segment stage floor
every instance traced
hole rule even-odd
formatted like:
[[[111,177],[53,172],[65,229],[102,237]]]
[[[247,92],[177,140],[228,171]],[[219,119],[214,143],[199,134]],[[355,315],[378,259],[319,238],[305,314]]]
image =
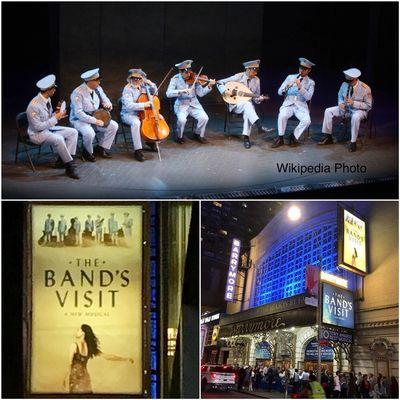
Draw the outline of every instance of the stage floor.
[[[62,170],[51,168],[55,155],[49,154],[40,157],[36,173],[32,172],[23,153],[19,164],[14,165],[15,145],[15,128],[10,127],[7,135],[3,134],[3,198],[8,199],[111,199],[172,198],[207,198],[264,197],[293,193],[294,198],[301,192],[332,187],[338,187],[398,179],[398,149],[395,133],[388,133],[393,127],[383,127],[384,135],[379,126],[377,137],[369,140],[354,153],[348,153],[347,144],[342,143],[320,147],[316,143],[321,125],[312,125],[310,138],[294,149],[286,145],[275,150],[270,147],[272,138],[278,133],[273,132],[267,136],[253,134],[251,138],[253,146],[247,151],[243,146],[239,128],[229,137],[223,134],[223,114],[214,115],[210,121],[207,133],[208,144],[202,145],[193,140],[190,132],[184,133],[188,139],[184,145],[177,144],[171,138],[161,145],[162,163],[156,153],[145,152],[147,160],[141,164],[133,158],[133,151],[125,148],[122,135],[118,136],[118,144],[112,147],[113,156],[111,160],[100,159],[95,163],[77,162],[81,180],[73,180],[67,177]],[[298,172],[278,171],[277,164],[291,164],[310,167],[322,164],[330,172],[307,172],[302,175]],[[358,172],[335,171],[335,163],[354,169],[358,166]],[[264,126],[276,128],[276,118],[265,118]],[[371,197],[377,197],[377,193],[371,193]]]

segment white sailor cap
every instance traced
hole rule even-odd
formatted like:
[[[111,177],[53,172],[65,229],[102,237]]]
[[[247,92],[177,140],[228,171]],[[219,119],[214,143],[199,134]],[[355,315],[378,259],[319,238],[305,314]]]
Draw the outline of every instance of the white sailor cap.
[[[358,78],[361,74],[361,71],[359,69],[355,68],[349,68],[351,69],[344,70],[343,73],[344,73],[346,78],[349,79],[354,79]]]
[[[251,61],[248,61],[243,63],[243,66],[246,68],[259,68],[260,62],[260,60],[255,60]]]
[[[191,68],[191,66],[193,62],[193,60],[187,60],[183,61],[179,63],[175,64],[175,67],[179,68],[177,69],[182,69]]]
[[[49,89],[53,87],[57,87],[55,84],[56,76],[53,74],[51,74],[39,80],[36,84],[37,87],[42,91],[48,90]]]
[[[99,68],[95,68],[95,69],[90,70],[83,73],[82,72],[81,78],[86,81],[88,81],[96,79],[100,77],[99,70]]]
[[[141,78],[146,78],[147,76],[147,74],[140,68],[136,68],[138,69],[129,69],[128,74],[129,74],[127,79],[129,82],[129,79],[134,77]]]
[[[307,59],[302,57],[300,57],[299,60],[300,66],[302,66],[307,68],[311,68],[316,65]]]

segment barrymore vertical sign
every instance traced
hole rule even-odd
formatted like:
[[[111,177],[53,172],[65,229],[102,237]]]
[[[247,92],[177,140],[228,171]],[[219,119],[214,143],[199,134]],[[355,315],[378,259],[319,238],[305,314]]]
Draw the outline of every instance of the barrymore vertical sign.
[[[67,393],[71,394],[94,393],[134,395],[142,393],[142,205],[32,205],[31,233],[32,265],[31,273],[32,307],[30,366],[30,392],[34,394],[54,394]],[[92,350],[96,345],[101,351],[90,358]]]
[[[229,302],[233,302],[234,300],[235,291],[237,278],[237,272],[239,264],[240,257],[241,241],[238,239],[233,239],[230,259],[229,268],[226,286],[225,295],[225,300]]]

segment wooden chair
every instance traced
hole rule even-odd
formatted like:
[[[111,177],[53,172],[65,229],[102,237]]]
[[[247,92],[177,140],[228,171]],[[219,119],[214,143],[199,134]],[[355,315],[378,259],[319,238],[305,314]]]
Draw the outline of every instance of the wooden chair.
[[[360,124],[358,139],[359,137],[363,146],[367,143],[367,131],[369,139],[376,138],[376,124],[374,120],[374,114],[372,108],[367,114],[367,118],[363,119]],[[347,141],[349,126],[351,122],[350,118],[343,117],[341,122],[342,130],[341,141]],[[363,129],[365,131],[364,135],[360,135]]]
[[[177,118],[174,111],[174,104],[175,100],[171,98],[169,98],[169,102],[168,123],[170,127],[171,127],[175,137],[177,137]],[[185,128],[189,126],[190,126],[191,133],[193,134],[195,126],[196,120],[188,114],[187,121]]]
[[[227,132],[229,140],[231,137],[231,133],[232,125],[237,124],[235,125],[240,124],[240,127],[242,127],[244,122],[243,118],[243,114],[238,114],[231,111],[230,111],[228,103],[224,103],[225,107],[224,129],[224,133]]]
[[[31,150],[38,149],[38,153],[36,162],[38,162],[41,154],[42,144],[36,144],[31,141],[29,136],[27,132],[28,125],[28,121],[26,112],[22,112],[17,114],[16,118],[17,134],[17,140],[15,156],[15,164],[19,163],[18,162],[18,157],[20,153],[25,152],[27,156],[30,166],[33,172],[36,172],[32,159],[29,153]],[[54,151],[50,145],[50,147],[52,152]],[[23,146],[21,151],[20,146]]]
[[[305,142],[310,136],[310,125],[305,131],[303,135],[303,141]],[[289,118],[288,122],[290,121],[294,121],[298,122],[298,120],[295,116],[294,114]],[[307,103],[310,115],[311,115],[311,101],[310,99]]]

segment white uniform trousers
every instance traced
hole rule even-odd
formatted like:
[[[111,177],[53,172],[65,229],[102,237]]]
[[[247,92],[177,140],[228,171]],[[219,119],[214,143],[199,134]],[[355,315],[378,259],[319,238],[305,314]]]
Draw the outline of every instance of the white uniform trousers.
[[[242,135],[250,136],[252,126],[259,118],[255,110],[255,108],[252,102],[251,101],[247,101],[239,103],[231,110],[231,111],[237,114],[243,114],[243,121],[244,119]]]
[[[77,130],[82,134],[83,140],[83,144],[88,153],[93,154],[93,140],[97,131],[103,135],[99,139],[99,145],[105,149],[110,149],[111,146],[115,138],[115,136],[118,130],[118,123],[113,120],[111,120],[109,125],[105,128],[94,125],[89,124],[78,120],[79,121],[73,121],[72,123]]]
[[[278,130],[279,136],[284,136],[287,124],[287,122],[294,114],[296,118],[300,121],[296,127],[293,133],[296,139],[299,139],[303,132],[308,128],[311,123],[310,115],[308,109],[301,107],[292,104],[292,105],[281,107],[278,117]]]
[[[120,117],[124,123],[130,126],[131,134],[134,150],[138,150],[142,149],[142,144],[140,130],[141,126],[141,122],[138,116],[136,115],[124,115]]]
[[[322,128],[322,133],[328,134],[332,134],[332,125],[333,117],[337,117],[341,116],[343,111],[341,111],[339,106],[336,106],[325,109],[324,118]],[[351,142],[355,143],[357,139],[359,130],[360,123],[362,120],[367,118],[367,112],[362,110],[356,110],[352,112],[351,119]]]
[[[48,129],[41,132],[28,135],[31,141],[36,144],[41,144],[45,143],[50,145],[54,147],[61,160],[65,163],[72,161],[72,155],[75,155],[76,151],[78,137],[78,133],[76,129],[67,127],[56,127],[57,130],[51,131]]]
[[[205,133],[205,129],[209,118],[205,111],[202,109],[190,107],[186,110],[180,110],[176,113],[177,119],[177,129],[178,137],[181,138],[183,137],[183,134],[187,120],[187,116],[189,115],[198,121],[197,122],[195,132],[197,134],[201,136],[199,137],[204,137]]]

